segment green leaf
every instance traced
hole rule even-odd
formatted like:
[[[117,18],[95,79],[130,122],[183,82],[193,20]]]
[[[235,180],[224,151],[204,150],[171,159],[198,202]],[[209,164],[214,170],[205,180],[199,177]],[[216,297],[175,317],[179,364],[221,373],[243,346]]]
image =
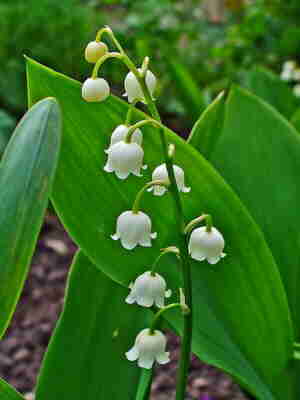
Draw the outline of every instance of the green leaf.
[[[1,378],[0,379],[0,400],[24,400],[24,398],[11,386],[5,381]]]
[[[26,114],[18,125],[5,151],[0,167],[0,224],[1,228],[0,235],[0,337],[3,335],[11,317],[22,289],[46,208],[50,189],[57,162],[60,139],[60,114],[58,105],[55,99],[45,99],[37,104]]]
[[[204,97],[200,89],[194,80],[189,70],[181,63],[176,59],[168,58],[169,72],[173,79],[173,84],[175,85],[176,89],[182,100],[183,104],[186,109],[187,115],[192,121],[196,121],[204,109],[206,105]]]
[[[190,142],[209,159],[236,191],[262,229],[279,267],[283,282],[285,286],[297,334],[299,336],[300,320],[300,307],[298,289],[300,274],[300,236],[298,226],[300,222],[299,204],[300,200],[300,189],[298,175],[300,167],[300,137],[294,128],[277,112],[271,107],[255,96],[235,86],[226,100],[220,98],[196,125],[191,137]],[[225,109],[219,116],[223,126],[218,130],[213,149],[206,145],[209,135],[212,139],[217,132],[213,129],[206,129],[212,121],[216,120],[216,113],[219,108]]]
[[[185,169],[188,182],[192,187],[191,193],[183,196],[187,221],[205,211],[213,213],[215,224],[225,235],[227,257],[214,268],[206,264],[192,261],[193,291],[195,300],[193,350],[202,360],[220,367],[232,374],[260,399],[280,399],[283,393],[289,399],[289,384],[285,376],[287,363],[292,353],[292,334],[287,303],[277,268],[260,231],[232,190],[198,152],[169,130],[167,139],[176,145],[176,162]],[[150,166],[142,178],[131,177],[124,181],[119,180],[113,175],[102,172],[106,157],[104,151],[109,142],[109,137],[113,129],[124,120],[128,105],[112,96],[101,104],[88,104],[81,99],[80,84],[29,59],[28,64],[28,74],[31,103],[46,95],[55,95],[59,99],[64,115],[64,132],[61,156],[53,192],[53,201],[62,220],[74,239],[94,263],[113,279],[126,286],[153,263],[161,247],[177,244],[172,200],[168,195],[158,198],[148,194],[143,198],[142,209],[153,218],[154,230],[158,231],[158,239],[153,241],[153,247],[147,249],[139,247],[132,251],[124,250],[119,243],[109,239],[114,232],[117,215],[131,207],[138,189],[150,179],[153,168],[162,162],[161,149],[157,130],[150,127],[143,129],[144,134],[145,162]],[[182,285],[179,272],[173,256],[169,255],[160,263],[160,271],[166,279],[174,294],[173,299],[177,298],[178,287]],[[174,311],[169,314],[169,322],[180,332],[182,319],[179,312]],[[143,113],[136,112],[136,118],[144,118]]]
[[[297,130],[299,133],[300,131],[300,109],[298,109],[293,115],[291,119],[291,122]]]
[[[0,157],[8,142],[14,128],[16,124],[16,121],[5,111],[0,109]]]
[[[281,80],[279,76],[274,74],[273,72],[261,67],[256,67],[249,72],[247,78],[245,86],[252,92],[259,97],[260,97],[274,107],[283,115],[287,118],[290,118],[295,111],[297,106],[297,100],[295,96],[292,91],[286,83]]]
[[[128,290],[114,282],[93,265],[83,253],[79,252],[75,258],[70,273],[64,309],[51,340],[42,368],[38,383],[36,400],[68,399],[77,400],[109,399],[114,400],[134,400],[142,370],[134,363],[127,360],[124,353],[133,345],[135,337],[140,331],[149,325],[150,311],[134,306],[126,304],[125,299],[128,294]]]

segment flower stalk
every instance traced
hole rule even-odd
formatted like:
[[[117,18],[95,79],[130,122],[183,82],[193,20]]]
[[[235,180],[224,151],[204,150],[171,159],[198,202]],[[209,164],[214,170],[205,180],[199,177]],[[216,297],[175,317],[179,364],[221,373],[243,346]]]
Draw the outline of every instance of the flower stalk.
[[[130,127],[125,138],[125,142],[128,143],[132,142],[131,141],[131,138],[136,129],[137,129],[149,124],[160,128],[161,124],[159,124],[156,120],[150,119],[145,119],[147,120],[143,120],[139,121]]]
[[[168,182],[161,180],[154,180],[156,181],[151,181],[146,184],[137,194],[135,200],[133,204],[132,211],[135,214],[139,212],[140,206],[140,202],[143,195],[146,190],[151,187],[155,185],[159,185],[167,187],[169,184]]]
[[[164,313],[169,310],[176,308],[180,308],[183,314],[186,315],[186,313],[190,313],[189,312],[186,306],[185,306],[180,303],[172,303],[160,309],[155,315],[150,328],[150,334],[154,334],[154,333],[158,326],[161,318]]]
[[[151,275],[154,276],[155,276],[156,272],[156,269],[159,262],[162,257],[167,254],[172,253],[179,257],[180,257],[180,253],[178,249],[174,246],[171,246],[161,250],[161,252],[154,262],[151,269]]]
[[[212,225],[212,219],[211,215],[207,214],[202,214],[202,215],[194,219],[188,223],[184,229],[184,233],[186,234],[190,233],[193,228],[201,222],[205,220],[206,224],[206,231],[209,232],[212,230],[213,223]]]

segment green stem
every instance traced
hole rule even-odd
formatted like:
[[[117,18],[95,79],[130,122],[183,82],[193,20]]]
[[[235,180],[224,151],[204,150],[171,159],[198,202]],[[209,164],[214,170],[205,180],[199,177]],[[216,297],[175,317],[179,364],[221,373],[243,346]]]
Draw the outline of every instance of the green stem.
[[[165,181],[161,180],[156,180],[148,182],[146,185],[144,185],[137,194],[135,200],[133,204],[132,211],[135,215],[136,214],[139,212],[140,207],[139,207],[141,199],[145,191],[149,188],[155,185],[159,185],[167,187],[169,186],[169,183]]]
[[[177,255],[178,256],[180,255],[179,251],[176,247],[172,246],[171,246],[164,249],[163,248],[161,252],[154,262],[151,269],[151,275],[154,276],[155,276],[156,273],[155,272],[156,269],[159,261],[165,254],[172,253]]]
[[[182,309],[182,305],[179,303],[172,303],[160,309],[155,315],[150,328],[150,334],[154,334],[155,330],[157,327],[160,321],[161,316],[167,311],[174,308],[178,308]]]
[[[98,60],[94,66],[92,73],[92,79],[96,79],[97,78],[99,69],[104,62],[108,59],[111,58],[115,58],[122,59],[123,56],[119,53],[115,52],[110,52],[108,53],[107,53]]]
[[[98,42],[100,41],[103,34],[106,33],[107,33],[121,54],[125,54],[125,52],[118,40],[116,38],[112,30],[109,26],[105,26],[104,28],[100,29],[97,33],[96,37],[96,41]]]
[[[183,246],[186,251],[181,255],[183,275],[184,289],[185,298],[186,304],[191,312],[184,315],[184,324],[182,341],[181,346],[181,354],[177,376],[176,395],[176,400],[185,400],[185,394],[190,360],[192,337],[193,322],[192,313],[192,291],[191,274],[188,251],[187,252],[188,246],[187,239],[188,238],[184,237],[184,246]]]
[[[150,124],[159,127],[162,125],[155,120],[153,119],[145,119],[147,120],[143,120],[139,121],[130,127],[126,135],[125,140],[126,143],[130,143],[131,142],[131,138],[136,129],[137,129],[145,125]]]
[[[194,219],[188,223],[184,229],[185,234],[187,234],[197,225],[204,220],[206,221],[206,228],[207,232],[210,232],[212,229],[213,224],[212,222],[212,218],[210,214],[204,214]]]

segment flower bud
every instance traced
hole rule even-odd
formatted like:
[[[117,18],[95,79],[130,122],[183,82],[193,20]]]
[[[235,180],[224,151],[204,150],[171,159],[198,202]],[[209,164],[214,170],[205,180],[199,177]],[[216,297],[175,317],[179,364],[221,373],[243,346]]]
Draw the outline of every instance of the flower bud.
[[[118,217],[116,227],[116,233],[110,237],[114,240],[120,240],[123,247],[128,250],[132,250],[134,248],[138,245],[145,247],[151,247],[151,239],[155,239],[157,237],[157,233],[151,233],[151,220],[148,215],[140,211],[136,213],[129,211],[125,211]]]
[[[173,167],[175,178],[177,184],[178,190],[185,193],[190,192],[191,188],[185,186],[184,177],[184,173],[183,169],[176,165],[173,165]],[[169,182],[169,178],[166,166],[166,164],[162,164],[156,168],[155,169],[152,174],[152,180],[161,180]],[[167,187],[163,186],[156,185],[148,189],[148,191],[152,191],[153,189],[153,194],[157,196],[161,196],[167,191]]]
[[[87,79],[86,79],[82,86],[82,95],[83,99],[89,102],[99,102],[104,100],[109,96],[110,92],[110,88],[106,80],[102,78],[89,78]]]
[[[157,330],[151,333],[150,329],[144,329],[137,335],[134,346],[126,353],[126,358],[130,361],[134,361],[138,360],[138,365],[139,367],[148,369],[152,368],[154,362],[156,361],[160,364],[165,364],[170,361],[169,352],[165,351],[167,342],[165,335],[161,331]]]
[[[130,72],[126,75],[124,83],[125,88],[125,92],[124,96],[128,96],[128,101],[131,103],[137,100],[144,102],[145,102],[145,100],[142,89],[137,79],[133,73],[131,72]],[[153,73],[149,70],[147,70],[146,75],[146,80],[145,78],[146,85],[150,93],[151,97],[153,96],[153,93],[156,87],[156,78]],[[141,72],[141,68],[137,69]]]
[[[102,42],[93,41],[89,43],[88,44],[85,50],[85,58],[87,62],[91,63],[95,63],[104,55],[108,52],[108,48],[106,44]]]
[[[108,159],[104,169],[107,172],[115,172],[116,176],[120,179],[126,179],[129,175],[131,173],[136,176],[141,176],[140,170],[148,167],[143,166],[143,162],[144,152],[141,146],[133,142],[127,143],[123,141],[120,141],[110,146],[108,150],[107,149]]]
[[[204,226],[193,230],[191,234],[188,247],[189,253],[193,259],[200,261],[207,260],[211,264],[216,264],[221,258],[225,257],[225,253],[223,253],[224,246],[225,244],[223,236],[216,228],[212,227],[210,231],[207,231],[207,227]]]
[[[118,125],[114,130],[111,137],[110,144],[109,148],[104,151],[108,153],[110,148],[115,144],[121,141],[124,141],[126,136],[129,129],[129,127],[125,125]],[[141,146],[142,145],[143,137],[141,130],[137,128],[134,132],[131,137],[131,142],[136,143]]]
[[[151,271],[147,271],[139,276],[135,281],[130,287],[131,291],[129,295],[127,296],[126,301],[129,304],[137,303],[138,305],[146,307],[151,307],[154,303],[158,308],[164,307],[164,303],[165,297],[170,297],[171,291],[166,289],[166,283],[163,277],[156,273],[152,274]]]

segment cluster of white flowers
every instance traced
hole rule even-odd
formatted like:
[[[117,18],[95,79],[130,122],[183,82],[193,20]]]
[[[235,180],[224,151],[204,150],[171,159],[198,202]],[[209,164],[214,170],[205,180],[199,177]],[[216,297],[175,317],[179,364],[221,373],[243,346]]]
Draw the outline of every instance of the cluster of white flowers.
[[[151,247],[153,239],[157,238],[157,233],[152,231],[152,223],[150,217],[139,209],[139,196],[147,189],[155,196],[163,196],[168,190],[168,186],[171,184],[169,174],[172,168],[178,192],[188,193],[192,188],[185,186],[185,173],[181,167],[172,163],[169,167],[164,163],[155,168],[152,173],[152,181],[147,184],[137,196],[133,209],[122,212],[118,217],[116,223],[116,232],[110,237],[114,240],[120,240],[121,245],[127,250],[133,250],[136,246]],[[106,151],[107,161],[104,167],[104,171],[115,174],[118,179],[125,180],[130,174],[141,177],[141,170],[148,168],[144,164],[143,135],[141,130],[136,126],[132,126],[128,123],[118,125],[113,131]],[[134,282],[129,285],[130,292],[125,301],[129,304],[137,304],[144,307],[150,307],[154,305],[163,310],[165,306],[165,298],[171,297],[171,290],[168,290],[165,279],[154,271],[154,267],[136,278]],[[169,353],[165,351],[166,347],[166,338],[162,332],[152,327],[151,329],[144,329],[137,335],[134,345],[126,354],[127,360],[136,361],[141,368],[151,368],[155,361],[162,365],[169,361]],[[207,260],[209,264],[215,264],[226,255],[223,252],[225,244],[222,234],[210,224],[206,226],[192,230],[189,241],[188,251],[192,259],[199,261]],[[147,67],[143,67],[127,74],[124,81],[125,95],[128,99],[129,103],[146,102],[140,79],[144,76],[144,81],[152,100],[156,85],[156,77]],[[82,98],[88,102],[103,101],[110,95],[110,88],[107,82],[102,78],[95,77],[93,72],[93,76],[84,82],[82,88]],[[98,40],[88,43],[85,52],[85,57],[88,62],[95,63],[107,56],[108,49],[105,43]],[[180,296],[183,311],[188,311],[182,290]],[[178,255],[179,251],[173,246],[167,248]],[[140,126],[150,121],[139,121],[138,126]],[[142,74],[137,77],[137,73]]]
[[[300,69],[297,64],[296,61],[290,60],[283,63],[282,68],[280,76],[283,81],[290,82],[294,83],[293,89],[293,93],[294,93],[296,97],[300,97]]]

